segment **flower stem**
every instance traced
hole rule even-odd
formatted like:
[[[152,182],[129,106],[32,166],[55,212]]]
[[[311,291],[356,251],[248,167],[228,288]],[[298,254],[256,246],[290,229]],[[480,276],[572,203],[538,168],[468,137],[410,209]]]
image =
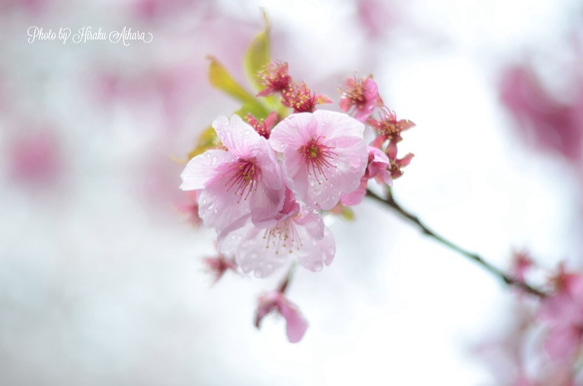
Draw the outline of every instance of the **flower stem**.
[[[295,272],[295,270],[297,266],[297,262],[294,261],[290,267],[286,275],[282,281],[279,285],[276,291],[282,293],[280,294],[285,294],[285,292],[289,286]]]
[[[545,292],[517,279],[497,268],[477,254],[469,251],[461,247],[438,234],[428,227],[415,215],[403,208],[400,204],[395,201],[390,188],[389,187],[386,199],[367,189],[366,195],[371,198],[389,207],[420,229],[422,233],[457,253],[471,260],[502,280],[507,285],[517,287],[528,293],[542,298],[546,296]]]

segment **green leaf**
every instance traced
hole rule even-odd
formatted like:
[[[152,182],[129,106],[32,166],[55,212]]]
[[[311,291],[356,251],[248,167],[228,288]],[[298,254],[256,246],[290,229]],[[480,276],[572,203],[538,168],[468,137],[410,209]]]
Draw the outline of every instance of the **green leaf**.
[[[266,107],[260,104],[245,104],[238,110],[233,113],[238,115],[245,120],[248,113],[254,114],[252,115],[259,120],[266,118],[270,112]]]
[[[188,153],[188,159],[191,159],[200,154],[204,153],[205,151],[218,145],[219,141],[215,131],[213,127],[209,126],[201,133],[198,139],[196,147]]]
[[[266,25],[264,30],[255,37],[247,51],[244,60],[244,64],[246,73],[252,85],[258,90],[262,89],[263,86],[258,75],[259,71],[263,69],[265,65],[270,62],[270,23],[266,13],[263,10],[263,17]]]
[[[213,57],[209,57],[210,61],[209,72],[209,80],[212,85],[238,100],[246,104],[253,103],[259,103],[256,98],[241,86],[229,73],[224,66]]]

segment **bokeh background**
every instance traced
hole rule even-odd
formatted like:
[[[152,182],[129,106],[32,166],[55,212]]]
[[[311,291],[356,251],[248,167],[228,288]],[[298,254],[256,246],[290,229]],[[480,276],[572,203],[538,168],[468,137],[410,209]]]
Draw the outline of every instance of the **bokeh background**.
[[[402,149],[417,154],[403,177],[395,182],[395,197],[439,232],[502,267],[509,267],[513,249],[526,249],[549,269],[565,258],[572,268],[581,268],[583,161],[583,3],[574,0],[412,1],[353,0],[281,1],[128,0],[124,1],[1,0],[0,13],[0,385],[322,385],[383,384],[408,385],[509,385],[513,374],[493,370],[474,350],[515,318],[513,298],[496,278],[432,241],[374,202],[365,202],[355,209],[357,221],[333,223],[338,249],[334,264],[318,274],[299,269],[288,294],[311,323],[305,338],[296,346],[286,342],[283,318],[267,319],[259,331],[252,325],[257,295],[276,286],[279,277],[262,280],[228,274],[214,287],[201,259],[215,254],[212,231],[192,227],[183,209],[189,205],[188,197],[178,190],[182,162],[201,131],[217,116],[229,114],[239,106],[207,84],[207,54],[217,57],[243,82],[241,58],[252,37],[262,29],[261,6],[272,20],[273,56],[289,62],[291,75],[338,101],[337,88],[347,76],[374,74],[385,102],[402,118],[412,119],[418,126],[404,134]],[[127,46],[106,41],[27,41],[31,25],[56,32],[61,28],[119,31],[126,27],[153,35],[153,42],[133,41]]]

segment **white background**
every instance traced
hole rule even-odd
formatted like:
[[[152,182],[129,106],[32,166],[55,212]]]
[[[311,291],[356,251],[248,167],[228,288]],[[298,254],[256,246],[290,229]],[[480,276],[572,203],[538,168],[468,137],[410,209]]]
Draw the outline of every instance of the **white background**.
[[[300,344],[287,343],[283,318],[266,319],[260,331],[252,325],[257,294],[276,287],[279,277],[263,280],[226,275],[216,286],[203,270],[202,257],[213,255],[212,231],[194,230],[173,207],[181,166],[170,159],[184,157],[199,132],[218,115],[231,113],[237,105],[206,85],[206,54],[221,58],[241,78],[238,62],[253,34],[261,29],[259,6],[265,7],[273,23],[274,55],[289,62],[291,74],[338,101],[337,87],[346,76],[373,73],[386,103],[401,117],[413,120],[418,126],[404,134],[402,148],[417,154],[403,177],[395,182],[395,197],[434,229],[499,266],[508,267],[512,248],[528,248],[550,268],[561,258],[580,259],[580,175],[561,159],[540,155],[525,147],[499,102],[496,89],[499,70],[528,51],[551,52],[559,45],[577,3],[565,1],[446,1],[378,2],[379,12],[391,13],[392,20],[377,36],[370,36],[357,17],[355,2],[329,1],[268,1],[172,2],[161,16],[150,19],[135,16],[131,3],[86,2],[83,6],[65,2],[38,2],[40,11],[9,2],[1,19],[0,144],[4,158],[0,184],[0,381],[4,385],[425,385],[473,385],[496,384],[487,368],[470,352],[510,318],[511,294],[483,269],[420,235],[417,230],[377,204],[367,201],[356,208],[357,222],[336,222],[331,226],[338,244],[334,264],[317,274],[299,269],[288,293],[311,324]],[[11,178],[9,153],[14,140],[31,128],[50,128],[59,141],[60,175],[51,183],[23,182]],[[93,26],[108,31],[126,26],[154,33],[153,43],[134,42],[129,47],[94,41],[76,45],[47,41],[27,42],[26,30],[30,24],[48,28]],[[123,97],[99,97],[99,73],[110,71],[132,85]],[[160,89],[148,82],[149,73],[177,76],[172,91],[178,98],[165,105]],[[213,9],[208,19],[200,9]]]

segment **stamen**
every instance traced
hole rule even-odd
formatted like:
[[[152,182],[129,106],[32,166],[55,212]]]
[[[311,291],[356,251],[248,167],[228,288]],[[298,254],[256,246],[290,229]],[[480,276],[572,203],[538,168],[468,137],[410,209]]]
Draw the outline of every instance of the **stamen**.
[[[266,249],[273,248],[275,249],[275,254],[279,255],[280,249],[292,254],[294,249],[299,250],[303,244],[294,224],[292,218],[278,222],[274,227],[266,230],[263,237],[266,241]]]
[[[251,161],[241,159],[231,164],[225,175],[229,174],[231,175],[229,179],[225,184],[227,188],[227,192],[234,188],[234,194],[241,196],[237,202],[239,202],[243,199],[247,199],[251,193],[257,191],[258,182],[260,173],[260,169]]]
[[[304,160],[309,174],[312,174],[318,183],[322,184],[322,179],[327,180],[326,169],[331,168],[337,168],[331,161],[338,155],[332,150],[333,148],[321,143],[322,136],[309,141],[305,146],[301,147],[298,151],[304,156]]]

